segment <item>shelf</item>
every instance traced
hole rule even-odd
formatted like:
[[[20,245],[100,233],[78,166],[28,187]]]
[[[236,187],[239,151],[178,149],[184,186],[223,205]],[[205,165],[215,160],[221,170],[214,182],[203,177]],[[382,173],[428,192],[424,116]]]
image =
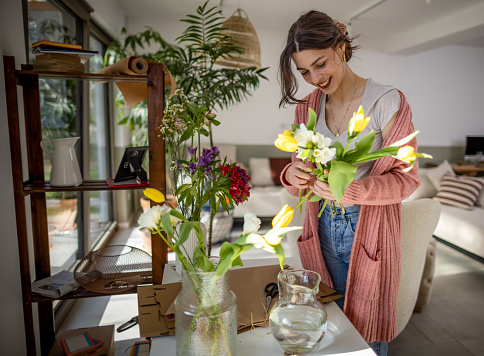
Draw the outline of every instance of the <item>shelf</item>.
[[[73,72],[59,72],[45,71],[23,70],[16,70],[15,72],[17,77],[19,80],[36,78],[49,79],[79,80],[88,80],[106,82],[106,81],[113,82],[126,82],[143,83],[147,83],[147,75],[103,75],[91,73]]]
[[[28,181],[24,183],[24,194],[27,195],[32,193],[45,192],[54,192],[77,191],[87,191],[110,190],[137,190],[144,189],[150,185],[144,185],[129,187],[116,187],[110,188],[105,180],[84,180],[82,184],[77,186],[69,187],[51,187],[49,183],[43,182],[30,182]]]
[[[127,294],[132,294],[137,293],[137,288],[132,288],[122,292],[114,293],[100,293],[94,292],[87,290],[80,286],[78,289],[63,296],[59,298],[52,298],[43,296],[38,294],[32,293],[32,302],[35,303],[50,301],[75,299],[96,297],[109,296]],[[152,278],[146,278],[143,283],[138,286],[148,285],[152,285]]]

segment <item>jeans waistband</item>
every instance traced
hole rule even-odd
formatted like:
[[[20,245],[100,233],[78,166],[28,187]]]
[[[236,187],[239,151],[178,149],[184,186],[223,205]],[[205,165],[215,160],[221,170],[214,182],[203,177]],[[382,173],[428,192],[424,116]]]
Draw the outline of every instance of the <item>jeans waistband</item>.
[[[361,205],[355,204],[354,205],[344,206],[344,209],[345,213],[351,213],[358,212],[360,209]],[[332,209],[333,209],[333,213],[338,214],[342,213],[342,209],[337,202],[335,205]],[[330,211],[330,201],[328,201],[328,203],[326,205],[325,210]],[[321,208],[324,203],[324,200],[321,200],[320,207]]]

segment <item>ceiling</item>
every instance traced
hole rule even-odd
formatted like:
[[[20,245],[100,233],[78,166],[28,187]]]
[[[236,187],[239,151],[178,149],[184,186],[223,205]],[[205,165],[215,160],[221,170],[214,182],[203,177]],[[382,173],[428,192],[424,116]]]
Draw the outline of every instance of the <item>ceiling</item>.
[[[460,44],[484,47],[484,0],[294,0],[210,0],[209,6],[220,5],[225,17],[230,17],[239,5],[248,15],[250,20],[256,29],[287,31],[291,23],[295,21],[301,13],[311,9],[323,11],[342,22],[352,25],[349,28],[351,33],[360,35],[366,47],[389,53],[413,53],[422,50],[450,44]],[[202,4],[204,0],[116,0],[124,12],[133,18],[150,20],[157,19],[180,19],[195,12],[196,7]]]

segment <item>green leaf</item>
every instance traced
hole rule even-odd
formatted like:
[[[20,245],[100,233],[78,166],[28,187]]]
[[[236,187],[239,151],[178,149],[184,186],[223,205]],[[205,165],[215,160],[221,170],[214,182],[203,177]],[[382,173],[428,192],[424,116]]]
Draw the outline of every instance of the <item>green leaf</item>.
[[[175,209],[171,209],[170,211],[170,215],[171,215],[183,221],[188,221],[186,217],[177,210]]]
[[[313,109],[309,107],[308,110],[308,117],[309,115],[308,121],[306,126],[308,130],[310,130],[314,131],[315,129],[317,119],[317,115]]]
[[[163,226],[163,228],[167,234],[168,235],[171,237],[175,236],[174,235],[173,231],[173,227],[171,223],[170,214],[164,214],[162,217],[161,221]]]
[[[369,153],[373,145],[375,136],[375,132],[373,129],[372,131],[360,139],[359,141],[355,142],[355,149],[347,152],[344,157],[345,157],[345,161],[349,163],[353,163],[354,160],[361,156]]]
[[[200,237],[201,237],[203,242],[203,236],[201,232],[200,226],[200,222],[190,221],[185,221],[180,225],[179,234],[178,240],[176,241],[175,246],[179,246],[186,242],[192,229],[196,229],[195,230],[200,241]]]
[[[281,244],[279,244],[275,246],[275,253],[277,256],[278,257],[281,268],[282,270],[284,267],[285,259],[285,255],[284,250]]]
[[[321,200],[323,198],[317,195],[313,195],[309,200],[309,202],[317,202]]]
[[[329,147],[337,149],[336,150],[336,152],[335,157],[339,159],[340,159],[344,151],[344,147],[343,146],[340,142],[336,141]]]
[[[344,194],[346,189],[354,179],[357,168],[358,167],[354,165],[343,161],[333,160],[330,172],[328,176],[328,181],[331,190],[337,202],[342,198]]]

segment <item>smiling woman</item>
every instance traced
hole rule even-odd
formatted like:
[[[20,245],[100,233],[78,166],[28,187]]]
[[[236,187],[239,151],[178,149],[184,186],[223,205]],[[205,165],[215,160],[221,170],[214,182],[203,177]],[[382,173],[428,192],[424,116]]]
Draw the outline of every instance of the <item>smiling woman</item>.
[[[305,222],[298,244],[303,267],[319,273],[323,281],[345,297],[336,302],[377,354],[381,356],[386,355],[387,343],[396,336],[395,310],[400,270],[401,202],[419,185],[416,169],[409,171],[409,162],[415,162],[414,148],[416,144],[410,107],[403,94],[393,87],[375,82],[370,78],[362,78],[352,71],[348,63],[355,49],[344,25],[319,11],[309,11],[301,16],[290,28],[285,48],[280,57],[281,106],[298,103],[292,132],[281,134],[275,144],[285,151],[295,148],[291,162],[282,172],[281,181],[290,194],[302,196],[301,203],[308,198]],[[304,80],[317,89],[303,99],[296,98],[298,87],[296,77],[292,70],[293,62]],[[411,147],[397,154],[398,146],[408,143]],[[322,157],[323,148],[332,157]],[[341,128],[348,128],[344,136]],[[361,134],[361,140],[354,139]],[[342,208],[335,208],[337,202]],[[293,143],[291,136],[298,142]]]

